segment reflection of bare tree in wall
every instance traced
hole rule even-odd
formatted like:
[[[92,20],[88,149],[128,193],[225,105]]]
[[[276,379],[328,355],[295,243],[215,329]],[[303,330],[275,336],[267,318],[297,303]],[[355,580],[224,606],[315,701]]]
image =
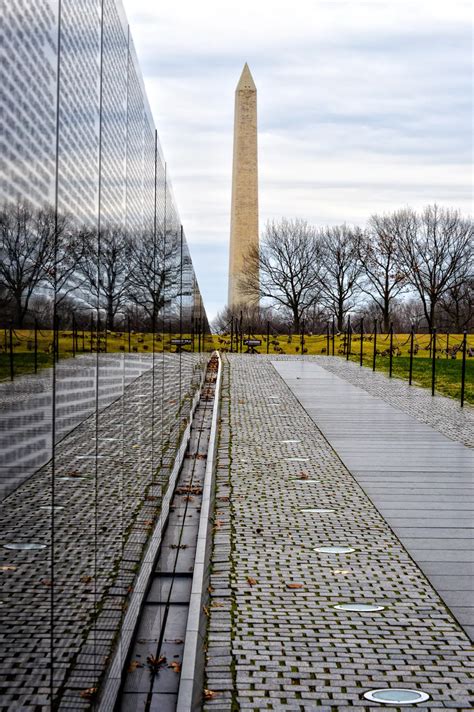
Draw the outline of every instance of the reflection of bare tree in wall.
[[[435,326],[436,311],[445,296],[464,285],[472,278],[473,237],[474,233],[472,222],[461,217],[458,211],[450,209],[443,209],[436,205],[427,206],[420,215],[411,210],[400,211],[392,217],[393,225],[399,244],[400,261],[404,268],[411,284],[418,294],[422,303],[424,314],[430,330]]]
[[[54,210],[48,207],[37,209],[27,202],[5,203],[0,210],[0,289],[12,311],[13,321],[16,326],[21,327],[28,312],[31,299],[43,281],[47,279],[54,264],[55,238],[61,239],[68,223],[67,217],[60,217],[56,223]]]
[[[257,294],[260,286],[260,296],[271,300],[273,304],[291,312],[295,330],[299,330],[307,310],[318,300],[319,288],[320,249],[314,229],[305,220],[284,218],[278,222],[268,222],[259,249],[252,250],[248,256],[249,263],[256,262],[259,270],[249,269],[246,276],[241,279],[241,287],[245,294]]]
[[[86,240],[84,252],[78,266],[78,273],[82,278],[83,284],[87,289],[84,299],[91,307],[96,308],[98,299],[100,309],[105,311],[107,328],[111,330],[115,328],[116,315],[125,307],[129,283],[131,248],[131,242],[122,226],[108,226],[101,231],[99,241],[96,233],[91,233]]]
[[[175,299],[179,291],[180,273],[180,242],[178,236],[168,234],[165,239],[163,235],[150,232],[135,237],[131,242],[130,255],[130,266],[127,295],[130,301],[144,313],[151,327],[156,326],[161,310]]]
[[[328,227],[320,231],[321,255],[321,282],[320,301],[335,318],[338,331],[342,331],[345,317],[355,306],[357,296],[360,292],[360,281],[363,269],[359,259],[359,245],[362,235],[360,228],[353,228],[344,225],[340,226]]]

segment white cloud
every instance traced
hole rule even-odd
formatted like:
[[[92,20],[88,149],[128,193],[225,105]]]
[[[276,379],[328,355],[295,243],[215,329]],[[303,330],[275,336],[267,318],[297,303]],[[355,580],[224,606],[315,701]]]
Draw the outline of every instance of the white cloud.
[[[417,207],[432,201],[453,205],[469,212],[471,205],[471,66],[470,2],[441,0],[347,1],[298,0],[289,5],[285,0],[239,0],[163,3],[152,0],[124,0],[162,146],[171,170],[176,197],[210,317],[226,303],[227,249],[229,222],[234,90],[244,62],[248,60],[259,92],[260,221],[283,215],[301,215],[316,223],[363,222],[373,211],[387,211],[408,204]]]

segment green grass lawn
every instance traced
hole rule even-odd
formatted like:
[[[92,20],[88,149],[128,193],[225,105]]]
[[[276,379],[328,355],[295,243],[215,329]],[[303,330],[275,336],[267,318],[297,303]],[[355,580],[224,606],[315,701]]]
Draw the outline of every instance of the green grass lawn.
[[[455,360],[442,358],[436,360],[436,383],[435,387],[437,392],[460,400],[461,388],[461,357]],[[431,388],[432,370],[432,360],[425,358],[413,358],[413,383],[426,388]],[[471,358],[466,360],[465,403],[474,404],[474,362]],[[405,356],[393,357],[393,376],[407,380],[409,376],[409,357]],[[389,357],[377,356],[376,369],[389,374]],[[372,359],[364,358],[364,366],[372,367]],[[351,361],[359,361],[358,357],[351,355]]]
[[[436,362],[436,391],[459,400],[461,381],[461,356],[459,351],[456,359],[446,358],[442,351],[447,345],[447,336],[440,335],[436,344],[441,356]],[[34,371],[33,331],[17,329],[14,333],[14,371],[16,376]],[[419,350],[413,365],[413,383],[431,389],[431,360],[429,356],[429,334],[416,336],[416,343]],[[134,354],[165,350],[175,350],[171,343],[172,334],[157,335],[153,338],[151,334],[132,333],[129,347]],[[394,347],[398,347],[401,355],[393,357],[393,376],[408,379],[409,371],[409,334],[394,335]],[[301,341],[298,335],[291,337],[281,335],[277,337],[271,337],[269,354],[279,353],[301,355]],[[40,331],[38,342],[38,369],[52,366],[51,346],[52,335],[50,331]],[[109,333],[107,339],[107,352],[129,352],[128,334],[119,332]],[[326,335],[305,335],[305,352],[309,354],[325,354],[327,350]],[[0,380],[10,380],[7,331],[0,341]],[[466,365],[465,403],[474,404],[474,359],[468,357]],[[61,360],[72,357],[72,332],[61,332],[59,340]],[[229,335],[213,335],[212,339],[206,340],[206,347],[228,350],[230,343]],[[373,341],[369,334],[362,342],[364,365],[372,367]],[[90,353],[91,337],[88,332],[79,332],[78,355],[84,346],[85,353]],[[389,357],[377,355],[376,369],[389,373]],[[351,360],[359,361],[360,337],[353,335]],[[378,335],[377,346],[381,352],[389,346],[388,335]],[[341,356],[343,345],[342,336],[337,336],[335,344],[335,354]],[[462,335],[449,335],[449,347],[462,342]],[[266,353],[266,335],[259,335],[263,345],[257,350],[261,353]],[[468,335],[468,347],[474,347],[474,334]],[[105,338],[101,336],[101,349],[105,351]],[[92,344],[94,351],[97,345],[94,337]],[[197,338],[194,345],[197,349]]]

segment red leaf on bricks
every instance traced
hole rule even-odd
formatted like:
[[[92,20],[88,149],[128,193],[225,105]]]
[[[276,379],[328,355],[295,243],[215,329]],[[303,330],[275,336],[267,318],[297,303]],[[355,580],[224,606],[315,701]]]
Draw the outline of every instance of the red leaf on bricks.
[[[304,588],[304,584],[300,583],[287,583],[286,586],[289,589],[299,589]]]
[[[249,576],[248,578],[247,576],[247,583],[251,586],[255,585],[257,582],[258,581],[254,578]]]
[[[79,693],[80,697],[87,700],[93,700],[97,692],[97,688],[96,687],[92,687],[83,690]]]

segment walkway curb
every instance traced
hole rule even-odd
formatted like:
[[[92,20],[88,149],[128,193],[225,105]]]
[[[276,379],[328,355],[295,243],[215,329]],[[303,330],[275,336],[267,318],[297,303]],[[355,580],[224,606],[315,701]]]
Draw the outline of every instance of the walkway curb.
[[[202,709],[202,696],[205,662],[204,647],[207,619],[204,608],[208,599],[209,571],[212,540],[211,533],[212,529],[211,510],[215,480],[214,475],[218,439],[217,436],[220,407],[220,394],[222,375],[222,362],[218,352],[218,367],[207,462],[203,492],[194,569],[181,673],[176,712],[191,712]]]

